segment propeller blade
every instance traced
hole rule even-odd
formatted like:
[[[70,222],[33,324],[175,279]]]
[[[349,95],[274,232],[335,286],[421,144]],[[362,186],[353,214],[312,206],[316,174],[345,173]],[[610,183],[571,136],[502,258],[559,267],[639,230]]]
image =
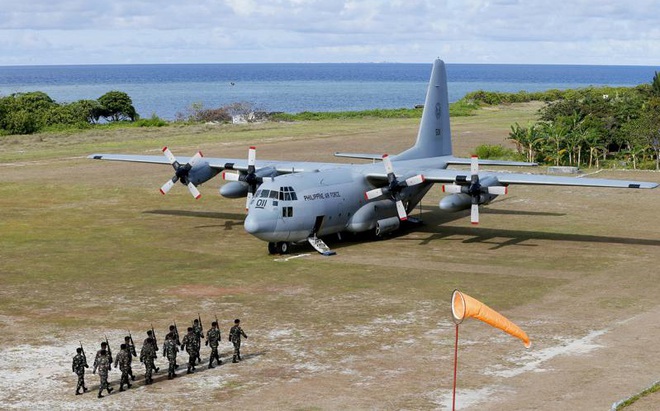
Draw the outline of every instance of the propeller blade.
[[[396,202],[397,212],[400,219],[400,220],[405,221],[407,220],[407,214],[404,206],[402,201],[401,200],[397,200]]]
[[[423,175],[419,174],[419,175],[414,176],[407,179],[405,181],[408,186],[412,186],[423,183],[425,181],[425,177]]]
[[[249,208],[249,205],[253,197],[253,193],[249,192],[247,193],[245,209],[247,212]]]
[[[170,190],[175,184],[176,180],[176,178],[174,178],[169,180],[160,188],[160,192],[164,195],[167,194]]]
[[[454,184],[448,184],[442,186],[442,191],[448,193],[461,193],[462,191],[462,186]]]
[[[195,199],[199,199],[201,196],[201,194],[196,187],[192,182],[189,182],[188,185],[189,190]]]
[[[472,156],[471,159],[471,173],[473,176],[478,174],[479,169],[478,162],[478,157],[476,156]]]
[[[478,204],[472,204],[471,209],[471,224],[475,225],[479,224],[479,211]]]
[[[222,179],[226,181],[240,181],[240,174],[223,171],[222,174]]]
[[[489,194],[498,195],[506,195],[508,192],[508,187],[502,186],[489,186],[488,188],[487,186],[487,191]]]
[[[249,146],[248,157],[248,166],[255,166],[256,162],[256,147],[252,146],[250,148]]]
[[[189,162],[190,166],[195,166],[200,159],[203,158],[203,153],[202,155],[201,151],[198,151],[190,160]]]
[[[384,164],[386,171],[387,174],[389,175],[393,173],[394,172],[392,163],[390,158],[388,154],[384,154],[382,157],[382,160]]]
[[[177,161],[175,157],[166,145],[162,150],[164,154],[170,163],[170,164],[174,165]]]
[[[383,195],[383,189],[381,188],[378,188],[365,192],[365,196],[366,200],[373,200],[371,199],[377,198]]]

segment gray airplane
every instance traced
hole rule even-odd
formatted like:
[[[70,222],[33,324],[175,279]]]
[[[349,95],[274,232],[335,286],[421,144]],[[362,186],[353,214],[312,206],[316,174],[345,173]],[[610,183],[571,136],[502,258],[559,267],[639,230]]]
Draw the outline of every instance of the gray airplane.
[[[519,162],[457,158],[452,153],[446,71],[444,63],[440,58],[434,62],[417,139],[414,146],[397,155],[335,153],[336,156],[372,160],[369,164],[350,164],[257,160],[255,147],[249,147],[247,159],[214,158],[203,157],[199,151],[194,157],[177,159],[166,146],[162,156],[95,154],[88,156],[93,159],[163,164],[171,164],[176,174],[160,188],[164,195],[178,182],[187,185],[194,198],[201,197],[197,187],[220,173],[228,183],[220,188],[220,194],[229,198],[247,197],[244,227],[247,232],[267,242],[269,253],[288,253],[292,244],[308,241],[320,253],[333,254],[320,237],[346,232],[357,233],[370,231],[380,236],[396,230],[435,183],[443,183],[442,190],[449,194],[440,200],[439,209],[446,211],[471,210],[471,222],[476,225],[479,220],[479,207],[506,193],[509,185],[522,184],[650,189],[657,187],[657,183],[500,172],[479,172],[479,165],[528,166],[536,164]],[[446,169],[451,165],[470,165],[470,172]]]

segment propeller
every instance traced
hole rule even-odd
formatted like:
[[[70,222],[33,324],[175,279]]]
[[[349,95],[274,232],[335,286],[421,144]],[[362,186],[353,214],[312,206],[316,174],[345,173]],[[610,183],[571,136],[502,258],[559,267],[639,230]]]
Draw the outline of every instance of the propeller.
[[[383,154],[382,159],[387,174],[388,182],[387,186],[370,190],[365,193],[365,199],[370,200],[385,195],[389,195],[395,202],[399,219],[403,221],[407,220],[407,213],[400,194],[403,189],[407,187],[423,183],[425,180],[423,175],[419,174],[402,181],[398,180],[395,174],[391,160],[387,154]]]
[[[187,185],[190,192],[195,199],[200,199],[201,194],[193,183],[189,181],[189,172],[203,156],[200,150],[192,157],[188,163],[181,165],[177,160],[168,147],[165,147],[161,150],[175,170],[175,175],[160,188],[160,192],[164,195],[167,194],[177,181],[181,181],[182,184]]]
[[[481,194],[504,195],[508,193],[508,188],[504,186],[491,186],[485,187],[481,186],[478,171],[479,171],[478,160],[478,156],[471,156],[471,174],[469,182],[466,176],[457,176],[455,184],[442,185],[443,192],[450,193],[461,193],[471,195],[471,224],[476,225],[479,223],[479,208],[478,208],[481,198]]]
[[[246,173],[230,173],[222,172],[222,178],[227,181],[238,181],[248,183],[248,189],[245,209],[247,210],[255,192],[258,186],[263,182],[263,178],[256,175],[256,147],[250,146],[248,152],[248,165]]]

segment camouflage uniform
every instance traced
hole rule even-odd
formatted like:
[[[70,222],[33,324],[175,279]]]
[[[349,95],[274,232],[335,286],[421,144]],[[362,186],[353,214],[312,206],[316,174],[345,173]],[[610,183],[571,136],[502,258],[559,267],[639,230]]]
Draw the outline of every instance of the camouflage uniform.
[[[197,318],[193,322],[193,332],[196,338],[196,344],[198,348],[196,357],[197,361],[201,363],[200,351],[201,347],[201,339],[204,338],[203,328],[201,324]]]
[[[133,374],[132,367],[132,358],[137,356],[136,350],[131,337],[125,337],[125,343],[127,347],[127,351],[129,355],[128,364],[128,374],[134,382],[135,378],[135,375]]]
[[[215,359],[218,365],[222,364],[218,351],[218,346],[221,339],[221,334],[216,322],[212,322],[212,328],[208,330],[207,335],[206,341],[206,345],[210,346],[212,350],[209,361],[209,368],[215,368],[212,364]]]
[[[152,371],[158,372],[159,368],[155,366],[155,361],[154,361],[157,357],[157,353],[159,349],[157,345],[157,341],[153,334],[151,330],[147,331],[148,338],[144,340],[143,344],[143,348],[144,350],[144,345],[148,344],[152,345],[153,357],[151,363],[152,365],[153,363]]]
[[[168,334],[165,341],[163,345],[163,356],[167,358],[169,363],[168,372],[168,379],[172,379],[176,376],[175,372],[176,368],[176,360],[177,354],[179,350],[176,343],[175,339]]]
[[[174,342],[177,347],[181,347],[181,342],[180,340],[178,331],[174,325],[170,325],[169,330],[170,328],[170,332],[166,335],[166,341],[169,337]],[[175,369],[178,369],[179,365],[178,365],[175,360]]]
[[[130,364],[131,358],[131,354],[129,350],[124,343],[122,344],[122,348],[118,354],[116,355],[114,365],[116,369],[118,366],[121,372],[120,387],[119,391],[124,391],[123,385],[126,384],[128,389],[132,387],[129,381],[129,373],[131,370]]]
[[[197,342],[197,338],[194,333],[192,327],[188,327],[188,333],[183,337],[181,349],[183,350],[184,348],[189,355],[188,369],[187,371],[189,374],[195,372],[195,363],[198,356],[199,348]]]
[[[76,356],[73,357],[72,366],[72,371],[77,374],[78,380],[76,390],[76,396],[83,393],[78,391],[81,389],[85,392],[88,390],[85,385],[84,378],[85,370],[88,366],[85,356],[82,353],[82,349],[78,347]]]
[[[152,338],[147,338],[144,342],[141,350],[140,357],[140,361],[144,363],[145,367],[145,380],[146,384],[150,384],[153,382],[152,377],[152,371],[156,369],[154,363],[154,359],[156,358],[157,354],[154,349],[156,345],[154,343]]]
[[[111,367],[110,357],[106,350],[101,349],[98,353],[94,364],[93,373],[96,373],[97,368],[99,372],[100,382],[98,397],[101,398],[103,397],[102,392],[105,389],[107,389],[108,394],[112,392],[113,388],[111,388],[108,382],[108,374]]]
[[[247,339],[248,338],[240,326],[240,320],[237,319],[234,326],[230,329],[229,338],[232,343],[234,348],[233,359],[232,363],[235,363],[242,360],[240,354],[241,336]]]

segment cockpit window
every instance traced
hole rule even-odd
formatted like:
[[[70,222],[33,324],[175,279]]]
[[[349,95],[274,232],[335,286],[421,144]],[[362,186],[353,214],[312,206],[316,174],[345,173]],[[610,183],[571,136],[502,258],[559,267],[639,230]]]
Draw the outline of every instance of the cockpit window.
[[[283,201],[293,201],[297,200],[297,197],[293,187],[280,187],[280,190],[279,199]]]
[[[262,190],[258,197],[261,198],[268,198],[270,194],[270,190],[266,189]]]

